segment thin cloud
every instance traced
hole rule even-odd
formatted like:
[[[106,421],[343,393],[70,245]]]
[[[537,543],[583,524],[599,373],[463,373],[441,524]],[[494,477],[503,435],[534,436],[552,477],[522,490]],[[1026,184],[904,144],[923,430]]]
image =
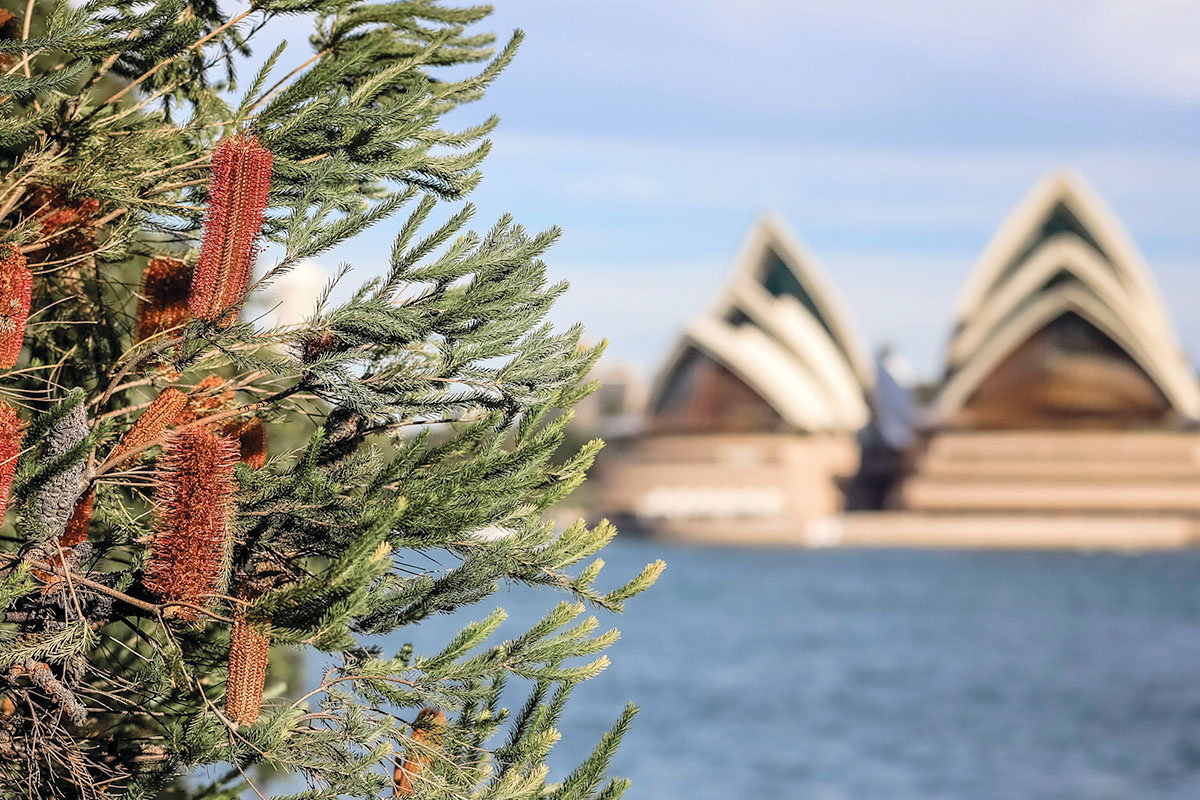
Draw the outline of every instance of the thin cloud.
[[[665,140],[589,136],[503,133],[497,136],[492,167],[520,172],[540,193],[592,202],[632,203],[649,208],[706,208],[742,213],[747,207],[778,207],[795,213],[809,225],[858,228],[887,227],[954,228],[991,225],[1042,173],[1062,165],[1077,167],[1112,201],[1143,234],[1191,228],[1200,200],[1200,151],[1152,152],[1141,149],[1034,147],[922,148],[869,145],[862,146]]]

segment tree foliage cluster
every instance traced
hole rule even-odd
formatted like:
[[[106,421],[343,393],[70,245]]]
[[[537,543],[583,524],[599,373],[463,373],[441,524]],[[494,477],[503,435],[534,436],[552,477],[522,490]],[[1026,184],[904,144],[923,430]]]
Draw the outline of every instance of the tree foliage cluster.
[[[544,317],[566,285],[549,281],[543,258],[559,231],[531,233],[506,217],[475,233],[466,197],[477,183],[495,118],[457,128],[445,125],[448,113],[477,99],[514,56],[521,34],[500,45],[476,27],[489,10],[424,1],[260,0],[231,9],[207,0],[29,2],[0,13],[0,339],[16,337],[12,365],[0,375],[0,481],[11,475],[0,565],[0,797],[156,798],[177,790],[177,776],[205,765],[212,777],[188,796],[217,799],[264,791],[254,778],[260,765],[304,776],[308,787],[294,798],[618,798],[626,782],[606,777],[608,763],[635,710],[627,707],[587,760],[561,782],[548,782],[546,758],[571,689],[602,671],[615,631],[602,632],[587,606],[614,612],[656,579],[660,562],[607,592],[595,585],[603,561],[593,557],[615,534],[607,523],[556,530],[543,513],[580,484],[601,443],[556,460],[573,405],[595,387],[585,379],[601,348],[583,344],[579,327],[556,331]],[[297,265],[380,223],[396,229],[387,270],[349,293],[328,285],[303,323],[270,328],[238,312],[247,295],[262,291]],[[482,603],[505,581],[551,588],[565,599],[527,632],[496,644],[502,610],[469,624],[435,653],[382,649],[407,626]],[[258,710],[268,644],[331,655],[333,665],[319,684],[283,696],[273,680]],[[237,73],[258,33],[287,16],[312,22],[311,57],[285,71],[294,51],[279,46],[248,81]],[[259,229],[249,179],[214,153],[252,142],[270,154]],[[252,285],[228,271],[265,246],[269,269]],[[528,700],[510,712],[500,697],[512,680],[528,683]],[[217,301],[196,305],[196,286],[215,276],[222,281]]]

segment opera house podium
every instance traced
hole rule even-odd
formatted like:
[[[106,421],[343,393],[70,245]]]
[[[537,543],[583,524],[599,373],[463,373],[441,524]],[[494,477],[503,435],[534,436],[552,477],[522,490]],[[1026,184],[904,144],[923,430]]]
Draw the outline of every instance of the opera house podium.
[[[1200,388],[1148,268],[1116,217],[1076,174],[1062,170],[1046,177],[1017,205],[984,250],[959,297],[942,370],[918,407],[887,369],[866,360],[857,334],[814,257],[775,219],[763,219],[753,228],[713,309],[690,325],[658,376],[640,433],[617,440],[599,472],[599,510],[653,532],[695,540],[813,545],[1025,547],[1178,547],[1200,542]]]

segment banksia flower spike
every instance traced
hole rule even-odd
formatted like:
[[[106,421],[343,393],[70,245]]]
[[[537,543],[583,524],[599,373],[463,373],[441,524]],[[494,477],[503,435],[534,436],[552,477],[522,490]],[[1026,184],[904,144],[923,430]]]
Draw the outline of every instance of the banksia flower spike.
[[[195,426],[177,431],[168,440],[158,465],[156,501],[158,509],[158,526],[150,547],[150,555],[142,583],[152,592],[165,601],[181,601],[205,605],[219,584],[223,567],[234,490],[233,467],[237,457],[237,444],[201,426]],[[175,614],[186,619],[195,619],[195,609],[179,608]]]
[[[133,425],[114,449],[111,457],[134,451],[146,444],[160,438],[167,429],[175,424],[187,405],[188,397],[181,391],[172,387],[166,389],[157,396]]]
[[[258,251],[256,243],[263,221],[271,175],[272,155],[253,135],[239,134],[222,141],[214,150],[209,191],[209,209],[205,220],[202,247],[192,281],[189,305],[192,315],[201,320],[215,320],[240,303],[248,287],[252,267]]]
[[[50,536],[57,537],[62,535],[72,515],[81,492],[86,466],[86,458],[80,458],[45,482],[35,498],[38,520],[44,525]],[[80,444],[89,433],[86,407],[81,389],[75,389],[65,402],[74,404],[52,426],[46,438],[44,456],[47,461],[52,461],[66,454]]]
[[[267,456],[267,435],[265,427],[259,418],[254,417],[246,421],[232,421],[226,424],[222,431],[223,435],[234,438],[239,442],[240,454],[240,460],[245,463],[252,469],[258,470],[265,464]]]
[[[230,390],[214,393],[216,389],[221,389],[226,383],[225,379],[217,374],[211,374],[196,384],[192,391],[189,403],[199,417],[219,410],[233,403],[234,393]]]
[[[92,238],[91,220],[99,208],[99,201],[93,198],[70,200],[61,189],[42,187],[40,191],[35,191],[32,196],[35,202],[41,200],[41,208],[38,214],[43,237],[61,237],[65,231],[71,231],[70,239],[74,243],[85,242]]]
[[[23,438],[25,425],[18,415],[16,410],[7,405],[0,404],[0,518],[2,518],[7,506]]]
[[[16,39],[19,33],[14,22],[14,15],[10,12],[4,9],[0,9],[0,40],[7,39]],[[6,69],[18,61],[16,54],[8,53],[0,54],[0,69]]]
[[[21,351],[32,298],[32,275],[26,264],[26,258],[14,244],[7,244],[0,249],[0,369],[10,369],[14,366]]]
[[[143,273],[141,295],[138,308],[135,341],[139,342],[163,332],[183,325],[189,318],[188,302],[193,271],[182,259],[165,256],[153,256]]]
[[[177,422],[181,425],[229,408],[233,403],[235,394],[232,390],[216,391],[225,385],[225,379],[217,374],[211,374],[198,382],[188,394],[186,407],[180,411]]]
[[[257,627],[246,620],[241,607],[235,612],[231,635],[226,693],[226,715],[237,724],[253,725],[258,719],[263,695],[270,643],[270,629],[268,623],[259,623]]]
[[[18,212],[33,218],[40,227],[38,258],[42,263],[71,259],[73,266],[65,265],[62,276],[78,280],[80,259],[93,250],[98,226],[94,218],[100,207],[99,201],[93,198],[71,198],[63,187],[32,185],[23,200]]]
[[[395,767],[393,775],[395,797],[411,797],[415,792],[414,783],[420,779],[433,763],[434,753],[442,747],[446,729],[446,716],[442,711],[428,706],[419,712],[414,723],[409,750],[404,760]]]
[[[77,501],[72,514],[59,538],[59,544],[64,548],[70,548],[82,543],[87,540],[93,511],[94,499],[94,491],[90,486]]]

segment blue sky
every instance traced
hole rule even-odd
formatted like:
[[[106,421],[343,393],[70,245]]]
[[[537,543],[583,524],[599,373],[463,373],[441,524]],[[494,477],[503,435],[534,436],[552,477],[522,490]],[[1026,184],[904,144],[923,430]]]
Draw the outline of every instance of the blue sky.
[[[553,276],[573,283],[553,317],[563,323],[582,320],[593,338],[609,338],[611,356],[653,371],[685,321],[711,301],[748,225],[761,210],[777,211],[823,262],[869,345],[893,344],[927,377],[937,372],[953,302],[974,260],[1004,215],[1042,173],[1058,165],[1073,165],[1098,189],[1132,233],[1166,295],[1187,352],[1200,359],[1200,5],[1188,0],[927,0],[887,3],[880,0],[605,0],[501,0],[488,25],[499,32],[523,28],[528,36],[516,63],[465,117],[502,116],[483,183],[473,197],[480,229],[506,210],[532,229],[559,224],[566,234],[549,259]],[[347,260],[364,277],[382,269],[395,225],[384,225],[322,260],[327,269]],[[299,21],[287,35],[298,60],[306,56],[306,30]]]

